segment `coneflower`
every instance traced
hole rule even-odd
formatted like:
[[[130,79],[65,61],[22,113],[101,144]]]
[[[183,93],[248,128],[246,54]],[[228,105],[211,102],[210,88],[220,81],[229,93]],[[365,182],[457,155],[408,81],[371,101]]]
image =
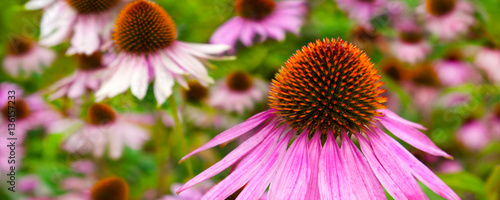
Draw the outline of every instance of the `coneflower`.
[[[407,62],[413,64],[424,59],[432,50],[430,43],[426,39],[423,31],[415,22],[407,20],[397,24],[398,36],[395,40],[392,46],[392,51],[395,56],[399,59]]]
[[[357,21],[361,24],[365,26],[371,26],[370,23],[371,19],[372,19],[378,15],[382,14],[385,8],[389,7],[386,0],[334,0],[339,5],[337,6],[348,14],[349,18],[353,19]]]
[[[108,177],[110,178],[106,178],[99,181],[92,187],[91,191],[91,195],[90,195],[92,200],[128,200],[129,193],[129,189],[128,185],[126,181],[118,177]]]
[[[218,28],[210,38],[210,43],[220,43],[227,44],[233,47],[232,51],[235,51],[236,44],[239,40],[244,46],[251,46],[257,41],[263,42],[268,38],[272,38],[280,41],[284,39],[287,31],[298,34],[304,20],[304,16],[307,11],[306,1],[302,0],[287,0],[275,2],[274,0],[235,0],[234,5],[234,9],[237,16],[233,17]]]
[[[228,50],[229,46],[221,44],[198,44],[176,41],[177,32],[174,22],[167,12],[155,3],[144,0],[137,0],[126,5],[118,16],[112,36],[113,47],[108,54],[116,57],[110,62],[107,78],[96,94],[97,99],[101,100],[107,97],[112,97],[125,91],[130,87],[133,95],[140,99],[145,96],[150,80],[155,78],[154,93],[158,104],[162,104],[172,93],[172,88],[175,81],[186,87],[185,75],[193,76],[202,84],[206,86],[214,81],[209,76],[204,64],[205,59],[226,59],[226,57],[216,55]]]
[[[6,55],[2,63],[5,70],[11,75],[15,77],[19,76],[21,71],[25,76],[30,76],[32,72],[41,73],[42,71],[42,67],[50,66],[56,57],[56,54],[52,50],[39,46],[36,42],[29,38],[24,36],[19,35],[15,35],[8,40],[7,44]]]
[[[468,32],[471,25],[475,23],[474,13],[474,9],[473,5],[469,2],[464,0],[425,0],[425,3],[417,10],[425,16],[425,20],[427,29],[432,33],[437,36],[441,39],[448,40],[454,39],[461,34],[464,34]]]
[[[183,185],[177,192],[181,192],[221,172],[231,166],[235,167],[229,175],[206,193],[202,199],[225,199],[243,187],[236,199],[258,199],[269,186],[269,199],[386,199],[384,189],[396,199],[427,199],[419,185],[417,179],[441,196],[448,199],[460,199],[455,193],[430,170],[401,145],[382,130],[383,126],[402,140],[427,153],[438,156],[451,157],[440,149],[424,134],[419,131],[423,126],[406,120],[387,109],[383,104],[387,99],[380,95],[385,91],[379,88],[385,83],[379,81],[380,77],[370,60],[360,49],[344,41],[324,39],[311,43],[295,53],[284,65],[273,80],[269,97],[269,109],[220,134],[198,149],[188,154],[183,160],[199,152],[247,134],[251,136],[220,161]],[[353,136],[358,140],[363,154],[352,141]],[[341,141],[340,149],[337,141]]]

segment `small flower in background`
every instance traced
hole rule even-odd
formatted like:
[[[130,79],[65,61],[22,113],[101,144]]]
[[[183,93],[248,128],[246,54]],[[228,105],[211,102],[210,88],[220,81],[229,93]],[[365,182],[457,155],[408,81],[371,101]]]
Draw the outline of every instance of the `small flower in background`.
[[[102,74],[105,69],[107,65],[106,57],[103,57],[101,53],[96,52],[90,55],[80,54],[76,54],[77,62],[77,70],[70,76],[58,81],[51,86],[49,90],[54,92],[48,98],[52,100],[60,98],[66,96],[72,99],[76,99],[80,97],[87,91],[93,91],[97,90],[100,84]]]
[[[478,51],[474,59],[474,65],[483,70],[486,73],[484,73],[489,80],[495,83],[500,84],[500,72],[499,68],[500,64],[500,49],[496,49],[488,47],[484,47]]]
[[[183,86],[188,87],[183,75],[189,75],[195,78],[202,84],[206,86],[214,81],[210,78],[203,62],[207,59],[227,59],[227,57],[215,56],[229,49],[229,46],[220,44],[199,44],[176,41],[176,28],[174,22],[164,9],[152,2],[144,0],[137,0],[126,5],[120,13],[116,22],[112,37],[114,44],[109,54],[115,56],[108,68],[105,82],[95,94],[98,101],[108,97],[112,97],[124,92],[130,87],[133,95],[140,99],[146,95],[148,84],[152,78],[155,78],[154,93],[158,104],[161,105],[172,93],[174,80]]]
[[[272,84],[269,99],[270,109],[255,115],[246,121],[220,134],[204,145],[185,156],[181,161],[186,159],[199,152],[224,143],[247,134],[253,135],[221,160],[183,185],[176,193],[180,193],[232,166],[234,170],[224,179],[209,190],[201,199],[225,199],[241,189],[238,199],[258,199],[269,188],[268,198],[273,199],[286,199],[291,197],[298,199],[386,199],[384,189],[396,199],[427,199],[416,178],[439,195],[448,199],[460,199],[455,193],[428,168],[396,141],[378,127],[384,127],[407,143],[429,154],[451,158],[448,154],[441,150],[424,134],[417,130],[426,128],[418,124],[406,120],[381,105],[388,99],[380,96],[385,90],[379,88],[385,83],[379,81],[380,77],[367,56],[358,48],[341,40],[333,40],[325,39],[305,46],[291,57],[280,70]],[[352,141],[351,137],[357,137],[364,155]],[[342,140],[340,149],[336,140]],[[287,145],[294,139],[291,146]],[[327,142],[322,145],[322,139]]]
[[[261,101],[264,97],[268,87],[266,83],[262,80],[253,77],[249,74],[245,72],[241,71],[235,71],[230,73],[221,81],[214,87],[208,100],[208,104],[216,108],[219,108],[225,111],[232,112],[234,111],[240,114],[246,109],[252,109],[255,103]]]
[[[422,5],[417,11],[421,13],[425,16],[425,20],[426,26],[429,31],[435,35],[440,39],[449,40],[455,39],[458,35],[464,34],[468,32],[471,25],[475,24],[474,11],[474,6],[470,3],[465,0],[425,0],[425,5]]]
[[[479,151],[488,145],[491,141],[491,136],[488,128],[485,123],[477,119],[467,119],[457,131],[456,134],[456,138],[460,144],[462,144],[466,149],[474,151]]]
[[[413,103],[420,109],[422,114],[425,115],[430,114],[431,108],[435,105],[436,101],[439,96],[441,88],[441,84],[436,72],[433,64],[425,62],[419,65],[415,69],[410,72],[411,74],[410,78],[411,82],[403,85],[413,98]]]
[[[44,9],[40,26],[40,44],[47,46],[54,46],[63,42],[70,36],[71,47],[67,50],[67,54],[85,54],[89,55],[99,50],[103,44],[110,40],[109,36],[111,32],[113,24],[119,11],[123,6],[126,0],[35,0],[30,0],[25,7],[31,10],[40,9]]]
[[[464,105],[469,103],[471,99],[471,95],[469,93],[461,92],[452,92],[450,93],[444,94],[439,100],[437,103],[439,106],[446,108],[451,108],[455,106],[457,106]]]
[[[459,161],[453,160],[445,160],[438,164],[437,171],[440,173],[450,174],[451,173],[457,173],[463,171],[463,167],[461,163]]]
[[[40,46],[34,41],[24,36],[12,36],[8,41],[7,46],[6,55],[3,60],[3,67],[11,76],[18,77],[21,71],[23,75],[28,76],[34,72],[41,73],[43,66],[50,66],[56,58],[56,54],[51,50]]]
[[[465,61],[462,57],[462,53],[458,50],[452,50],[441,60],[437,61],[435,66],[435,70],[440,81],[443,85],[448,86],[456,86],[461,85],[467,83],[473,83],[478,82],[481,78],[480,74],[477,73],[469,62]]]
[[[235,12],[237,15],[219,27],[213,34],[210,39],[210,43],[217,44],[226,44],[232,47],[234,53],[237,41],[241,41],[244,46],[252,46],[257,37],[261,43],[269,37],[280,41],[284,39],[287,31],[291,32],[298,35],[301,27],[304,22],[304,16],[307,12],[306,1],[302,0],[285,0],[276,2],[273,0],[235,0]]]
[[[91,195],[90,195],[92,200],[128,200],[129,196],[129,187],[126,181],[118,177],[110,177],[98,181],[92,188],[91,191]]]
[[[387,6],[386,0],[335,0],[337,3],[339,8],[348,13],[349,17],[350,18],[355,20],[361,24],[366,26],[370,26],[371,19],[381,14]]]
[[[90,106],[87,111],[87,121],[76,131],[63,143],[63,148],[69,152],[74,153],[85,153],[92,150],[94,156],[101,157],[108,148],[110,158],[115,159],[119,159],[125,146],[135,149],[140,149],[143,144],[150,138],[148,131],[139,125],[151,125],[154,123],[152,117],[148,115],[120,114],[108,105],[100,103],[95,103]],[[81,121],[76,122],[77,123],[82,123]]]
[[[392,49],[392,53],[399,59],[407,62],[413,64],[426,58],[426,57],[432,50],[431,46],[425,38],[424,33],[418,25],[411,21],[406,21],[404,22],[398,23],[397,27],[398,33],[397,39],[393,42]]]

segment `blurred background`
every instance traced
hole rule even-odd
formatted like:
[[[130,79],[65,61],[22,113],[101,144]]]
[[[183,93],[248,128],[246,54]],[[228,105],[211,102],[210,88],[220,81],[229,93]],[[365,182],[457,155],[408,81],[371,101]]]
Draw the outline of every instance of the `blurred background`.
[[[0,71],[0,82],[16,84],[25,93],[21,96],[39,95],[57,117],[44,125],[30,127],[22,143],[18,144],[16,155],[19,159],[16,175],[17,189],[15,193],[8,191],[7,170],[0,167],[2,177],[0,199],[84,199],[95,182],[103,177],[118,176],[127,181],[130,187],[130,199],[158,199],[167,195],[173,195],[171,188],[177,183],[183,183],[218,161],[237,145],[237,141],[205,151],[185,162],[177,164],[181,157],[195,148],[199,147],[220,132],[247,119],[254,114],[267,109],[267,87],[277,71],[295,51],[310,42],[325,38],[340,38],[353,43],[365,51],[380,72],[389,98],[388,107],[404,118],[424,125],[428,130],[424,132],[441,148],[453,156],[454,160],[428,156],[408,145],[403,144],[436,173],[464,199],[500,199],[500,70],[500,4],[498,0],[465,1],[471,10],[472,22],[467,23],[465,30],[450,38],[444,39],[429,27],[433,20],[427,16],[424,0],[385,1],[385,9],[372,17],[367,26],[349,16],[350,10],[341,9],[334,0],[309,0],[308,5],[309,9],[299,35],[288,33],[283,41],[267,40],[249,47],[239,46],[234,60],[210,62],[209,74],[217,83],[207,88],[201,87],[187,91],[176,85],[173,97],[178,106],[174,108],[167,103],[158,108],[151,85],[145,98],[140,101],[129,92],[102,101],[119,113],[146,116],[151,119],[140,126],[149,132],[149,139],[139,148],[124,147],[120,158],[112,158],[106,154],[99,157],[84,151],[70,151],[63,147],[75,132],[79,129],[78,125],[61,128],[63,124],[72,124],[66,118],[87,120],[87,110],[94,100],[92,92],[77,100],[65,98],[48,100],[50,86],[73,73],[78,64],[77,57],[64,54],[70,45],[66,42],[51,48],[56,54],[55,61],[39,72],[15,77],[8,73],[3,65]],[[186,1],[154,0],[164,8],[176,23],[179,41],[207,43],[213,32],[222,24],[235,15],[232,0],[192,0]],[[9,55],[9,43],[18,35],[36,41],[40,33],[39,26],[43,10],[25,10],[25,0],[13,0],[0,2],[0,60]],[[230,73],[244,73],[251,76],[263,98],[258,98],[242,111],[230,111],[213,106],[209,100]],[[8,153],[2,138],[1,163],[7,162]],[[177,112],[183,135],[176,134],[174,128],[177,117],[172,116]],[[442,199],[423,186],[430,199]],[[219,181],[230,172],[226,171],[216,176],[213,182]],[[197,85],[190,82],[193,89]]]

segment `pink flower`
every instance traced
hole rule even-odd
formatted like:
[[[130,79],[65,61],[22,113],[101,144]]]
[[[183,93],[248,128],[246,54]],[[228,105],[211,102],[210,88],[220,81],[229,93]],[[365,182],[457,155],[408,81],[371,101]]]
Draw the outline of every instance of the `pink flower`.
[[[204,145],[185,156],[182,161],[202,151],[227,142],[247,134],[252,136],[241,144],[220,161],[184,184],[176,193],[180,193],[202,182],[232,166],[234,170],[224,179],[209,190],[201,199],[224,199],[241,189],[237,199],[259,199],[269,186],[268,198],[273,199],[387,199],[384,189],[396,199],[427,199],[417,181],[419,180],[445,199],[460,199],[457,195],[427,167],[423,164],[394,139],[384,132],[380,127],[384,127],[397,137],[411,145],[427,153],[450,158],[451,156],[440,149],[424,134],[417,130],[426,128],[418,124],[405,120],[382,105],[386,98],[378,96],[385,91],[380,88],[383,84],[368,57],[356,47],[341,40],[324,40],[311,43],[295,53],[280,70],[272,84],[269,99],[270,109],[255,115],[246,121],[221,133]],[[352,140],[353,136],[359,141],[363,154]],[[341,148],[336,140],[341,140]],[[321,140],[326,140],[324,146]]]
[[[468,62],[464,62],[456,60],[442,60],[437,62],[436,67],[435,65],[437,75],[443,85],[450,86],[456,86],[464,84],[470,82],[476,82],[480,79],[480,75],[476,73],[473,68]]]
[[[208,101],[209,105],[210,105],[216,108],[219,108],[225,111],[235,111],[241,114],[246,109],[252,109],[255,103],[261,101],[264,97],[267,90],[267,86],[265,82],[257,78],[254,78],[244,72],[236,71],[231,73],[223,80],[218,83],[212,91]]]
[[[214,184],[213,182],[207,181],[195,187],[187,189],[186,191],[181,194],[175,194],[176,191],[180,188],[181,188],[182,184],[174,183],[170,188],[173,194],[174,195],[167,195],[160,199],[161,200],[199,200]]]
[[[424,59],[432,51],[431,46],[428,41],[425,40],[423,31],[413,22],[401,22],[398,26],[399,33],[398,37],[394,42],[392,46],[392,51],[397,58],[403,61],[413,64]]]
[[[31,10],[44,8],[40,26],[40,44],[48,46],[54,46],[64,42],[68,37],[72,37],[70,41],[71,45],[67,52],[69,54],[85,54],[89,55],[99,50],[103,44],[110,40],[110,35],[114,22],[119,11],[126,0],[99,1],[81,0],[31,0],[26,4],[26,8]]]
[[[104,71],[107,63],[105,59],[107,57],[102,57],[101,53],[97,52],[89,56],[82,54],[77,55],[78,64],[77,69],[73,74],[55,83],[50,89],[50,90],[55,92],[48,97],[52,100],[67,96],[68,98],[75,99],[81,97],[87,90],[92,91],[97,90],[101,83],[100,77]]]
[[[440,163],[437,170],[438,171],[441,173],[457,173],[463,171],[463,168],[459,161],[453,160],[445,160]]]
[[[456,139],[466,148],[475,151],[481,150],[489,144],[491,139],[488,129],[484,123],[478,120],[470,120],[472,121],[465,122],[457,131],[456,135]]]
[[[163,8],[150,1],[142,0],[137,0],[126,5],[120,13],[115,25],[112,36],[113,42],[112,48],[108,54],[113,57],[104,78],[104,82],[95,95],[98,101],[108,97],[112,97],[124,92],[130,88],[133,95],[142,100],[146,94],[150,80],[155,79],[154,88],[154,94],[159,105],[163,104],[167,97],[172,94],[172,87],[176,81],[184,87],[188,86],[183,76],[187,75],[192,76],[205,86],[213,82],[205,67],[206,59],[227,59],[227,57],[215,56],[229,49],[228,45],[206,44],[198,44],[176,41],[176,28],[174,22]]]
[[[32,40],[22,36],[13,36],[8,42],[7,50],[6,55],[3,61],[3,65],[6,71],[11,75],[15,77],[19,76],[20,71],[24,72],[23,76],[24,75],[30,75],[34,72],[41,73],[43,66],[50,66],[55,59],[56,55],[52,50],[39,46],[36,42]]]
[[[429,31],[439,37],[440,39],[449,40],[455,39],[458,35],[466,33],[471,25],[475,23],[474,14],[474,9],[472,4],[464,0],[426,0],[426,3],[418,8],[418,11],[425,16],[426,26]]]
[[[500,50],[496,49],[486,48],[486,47],[479,50],[474,60],[474,64],[485,72],[486,76],[492,81],[496,83],[500,83],[500,72],[499,68],[500,64]]]
[[[103,104],[97,103],[90,106],[87,113],[88,120],[65,141],[62,147],[69,152],[74,153],[84,153],[92,151],[94,156],[101,157],[107,148],[110,156],[113,159],[119,159],[125,146],[135,149],[140,149],[143,144],[150,138],[148,131],[138,125],[140,124],[147,125],[153,124],[153,118],[147,115],[117,114],[110,106]],[[78,120],[74,123],[81,123],[83,122]]]
[[[242,44],[246,46],[252,46],[257,38],[261,42],[265,41],[268,37],[280,41],[284,39],[286,31],[292,32],[297,35],[301,27],[304,22],[303,18],[307,11],[306,1],[302,0],[287,0],[275,2],[274,0],[235,0],[235,11],[237,15],[219,27],[213,34],[210,39],[210,43],[219,44],[226,44],[232,46],[232,50],[234,52],[237,41],[241,41]]]
[[[337,3],[339,8],[348,13],[349,18],[353,19],[364,25],[369,25],[372,18],[376,16],[381,14],[387,6],[386,0],[335,0]]]

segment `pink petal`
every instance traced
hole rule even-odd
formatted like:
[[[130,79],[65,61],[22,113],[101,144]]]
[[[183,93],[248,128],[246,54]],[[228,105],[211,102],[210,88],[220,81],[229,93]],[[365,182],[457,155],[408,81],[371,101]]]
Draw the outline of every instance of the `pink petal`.
[[[417,123],[412,122],[405,119],[399,116],[395,113],[388,109],[381,109],[376,111],[380,112],[386,116],[391,119],[407,125],[417,129],[423,130],[427,130],[425,127]]]
[[[308,133],[303,132],[292,144],[285,154],[285,159],[280,167],[271,183],[268,196],[272,199],[282,200],[283,199],[290,199],[291,196],[294,199],[305,199],[305,194],[306,194],[310,176],[310,172],[307,148],[308,138]]]
[[[316,131],[316,132],[309,142],[308,150],[309,154],[309,161],[311,172],[311,174],[307,194],[306,192],[306,197],[307,197],[311,199],[320,199],[319,189],[318,184],[318,179],[319,163],[320,155],[322,150],[321,141],[321,133],[320,131]]]
[[[339,155],[339,148],[335,140],[333,133],[329,132],[324,146],[321,152],[319,159],[319,170],[318,174],[319,182],[319,190],[322,200],[335,200],[342,199],[341,191],[347,192],[350,188],[347,188],[348,184],[342,181],[347,175],[344,171]],[[344,198],[348,198],[347,196]]]

